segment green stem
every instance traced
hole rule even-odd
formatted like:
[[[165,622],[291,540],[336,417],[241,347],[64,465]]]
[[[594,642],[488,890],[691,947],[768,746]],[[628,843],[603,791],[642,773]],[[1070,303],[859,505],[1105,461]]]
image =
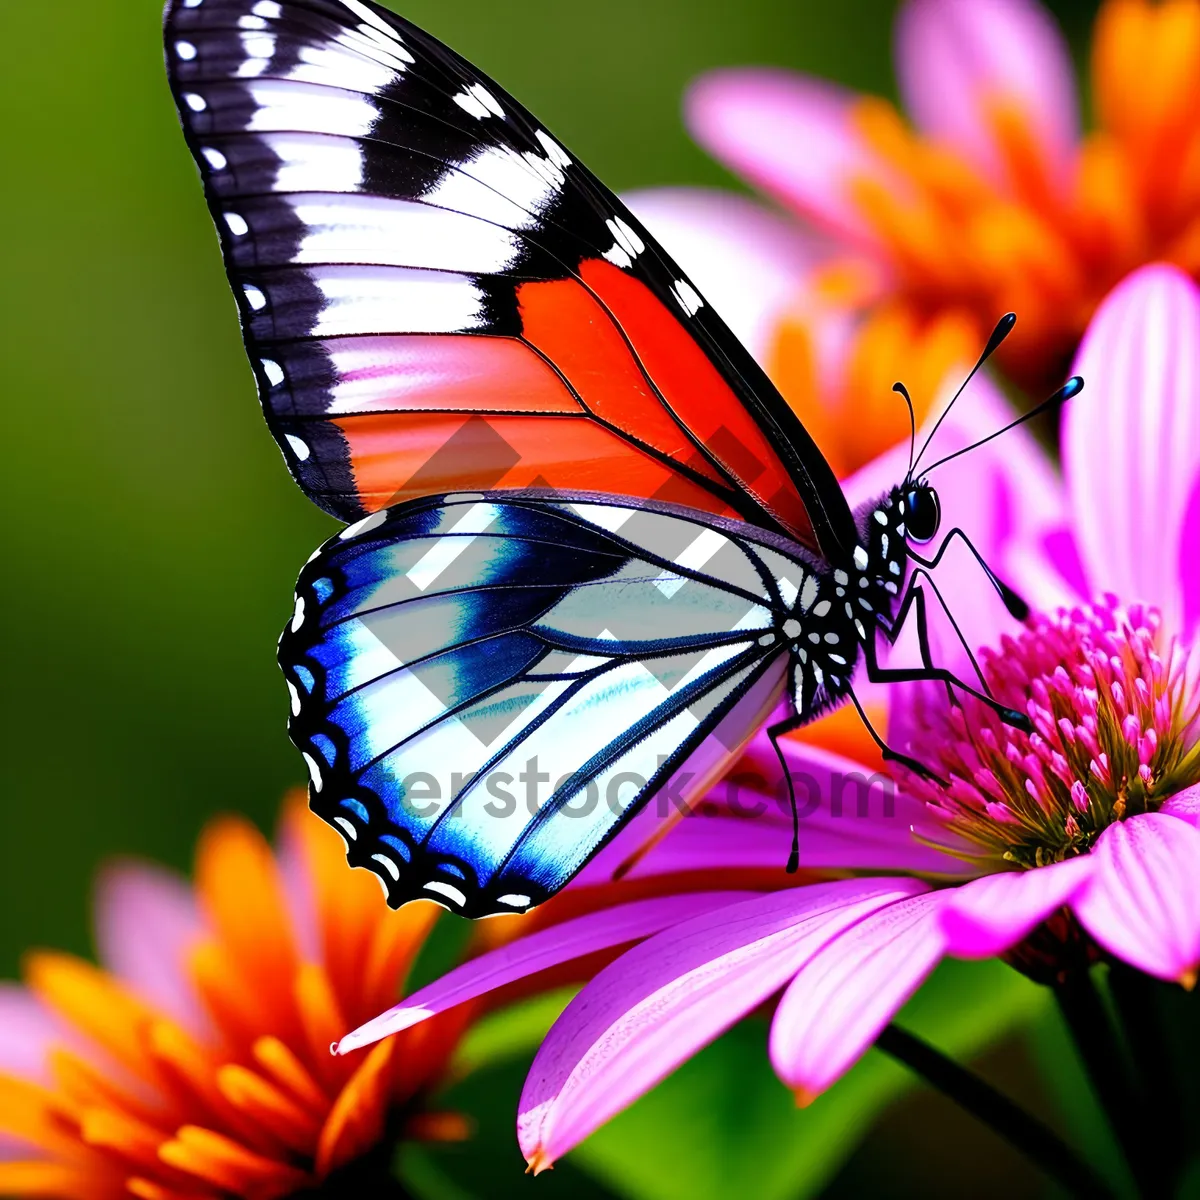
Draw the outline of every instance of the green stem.
[[[1122,1149],[1141,1195],[1148,1200],[1158,1200],[1171,1194],[1163,1163],[1152,1138],[1147,1112],[1132,1079],[1122,1047],[1088,969],[1082,968],[1066,972],[1055,985],[1055,995],[1095,1094]]]
[[[1184,1102],[1176,1073],[1174,1058],[1166,1037],[1158,991],[1162,984],[1122,962],[1114,962],[1110,967],[1108,983],[1137,1072],[1148,1125],[1155,1138],[1156,1147],[1164,1162],[1169,1182],[1175,1184],[1186,1159],[1186,1135],[1183,1123]]]
[[[1113,1192],[1078,1155],[1050,1129],[982,1079],[916,1036],[891,1024],[878,1036],[876,1046],[905,1065],[1003,1138],[1075,1197],[1112,1198]]]

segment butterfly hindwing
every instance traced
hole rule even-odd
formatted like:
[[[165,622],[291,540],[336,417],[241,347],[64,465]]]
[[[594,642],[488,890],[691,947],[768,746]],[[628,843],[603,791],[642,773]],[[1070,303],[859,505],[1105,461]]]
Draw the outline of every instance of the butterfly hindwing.
[[[416,27],[364,0],[172,0],[167,11],[167,64],[187,137],[205,183],[269,424],[295,477],[314,500],[346,521],[406,499],[454,489],[575,488],[654,499],[747,519],[826,552],[854,537],[849,510],[824,459],[763,373],[677,267],[627,209],[503,90]]]
[[[296,613],[280,641],[280,660],[293,697],[292,738],[309,762],[312,807],[346,836],[351,862],[377,872],[393,905],[426,895],[470,916],[525,909],[557,891],[622,824],[671,781],[670,803],[680,804],[734,754],[775,704],[786,681],[780,574],[800,578],[816,564],[800,549],[737,521],[704,522],[702,515],[592,495],[539,497],[495,493],[431,498],[376,513],[327,543],[305,569],[298,584]]]

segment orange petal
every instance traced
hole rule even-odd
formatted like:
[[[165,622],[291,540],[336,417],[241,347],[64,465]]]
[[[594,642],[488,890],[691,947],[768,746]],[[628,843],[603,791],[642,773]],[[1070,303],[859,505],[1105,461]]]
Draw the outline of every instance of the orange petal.
[[[382,1137],[391,1091],[391,1068],[397,1040],[392,1038],[378,1043],[368,1054],[337,1098],[320,1137],[315,1166],[316,1174],[322,1178],[371,1149]]]
[[[30,987],[44,1003],[85,1033],[136,1074],[144,1070],[144,1056],[142,1052],[142,1028],[156,1015],[152,1009],[119,984],[112,976],[85,961],[64,953],[44,951],[31,954],[25,959],[24,972]]]
[[[252,983],[241,976],[225,945],[217,941],[203,941],[192,947],[187,956],[186,965],[193,987],[199,996],[206,1011],[224,1038],[234,1047],[244,1051],[266,1029],[275,1029],[287,1025],[293,1008],[289,1002],[285,1013],[272,1008],[273,993],[264,994],[256,991]]]
[[[820,386],[812,334],[808,318],[800,314],[788,314],[777,324],[768,354],[767,368],[772,380],[820,447],[840,478],[848,474],[854,468],[841,460],[841,440],[836,431],[837,419],[828,396],[823,394]]]
[[[344,1006],[371,1016],[394,1003],[400,994],[413,963],[434,925],[444,910],[432,901],[423,900],[406,904],[397,912],[386,911],[385,917],[376,923],[364,961],[357,965],[357,980],[352,978],[348,993],[357,1000],[348,1005],[346,989],[340,991]],[[352,1025],[359,1020],[356,1014],[351,1020]]]
[[[417,1113],[410,1119],[405,1128],[405,1137],[414,1140],[446,1143],[451,1142],[461,1142],[469,1139],[473,1133],[473,1124],[470,1119],[461,1113],[450,1111]]]
[[[881,751],[868,733],[857,713],[852,707],[842,707],[788,735],[794,740],[823,748],[868,767],[872,771],[882,772],[886,770]],[[887,711],[882,705],[865,705],[868,716],[876,729],[887,729]]]
[[[92,1109],[83,1113],[80,1124],[80,1136],[89,1145],[112,1151],[133,1166],[154,1169],[158,1164],[158,1151],[160,1146],[168,1140],[170,1135],[117,1110],[105,1109]]]
[[[238,977],[251,987],[261,1009],[273,1012],[290,1012],[290,981],[298,961],[293,932],[278,869],[269,845],[258,830],[242,818],[226,817],[208,824],[201,837],[196,860],[196,887],[203,906]]]
[[[390,912],[376,882],[367,873],[348,871],[342,839],[326,823],[311,813],[298,795],[289,801],[284,815],[285,835],[298,845],[308,870],[321,948],[321,958],[340,997],[347,997],[357,983],[375,926],[390,917]]]
[[[147,1032],[147,1053],[160,1067],[179,1095],[185,1099],[191,1112],[199,1110],[218,1127],[233,1133],[256,1149],[269,1153],[279,1148],[278,1140],[231,1105],[222,1093],[217,1083],[217,1066],[207,1050],[179,1026],[166,1020],[155,1023]]]
[[[119,1176],[99,1177],[93,1171],[58,1163],[37,1161],[0,1162],[0,1194],[33,1198],[51,1198],[61,1200],[116,1200],[124,1194],[123,1182]]]
[[[255,1059],[275,1081],[286,1089],[314,1115],[323,1118],[333,1102],[289,1047],[277,1038],[269,1036],[256,1040],[252,1051]]]
[[[256,1122],[266,1127],[289,1149],[303,1153],[311,1153],[320,1130],[320,1122],[274,1085],[249,1069],[237,1064],[228,1064],[217,1071],[217,1082],[223,1094],[230,1103]]]
[[[195,1126],[183,1126],[176,1133],[175,1137],[160,1148],[159,1157],[166,1164],[250,1200],[273,1200],[312,1185],[314,1181],[310,1175],[279,1161],[255,1154],[242,1145],[214,1131]]]
[[[87,1058],[65,1049],[55,1048],[48,1055],[49,1067],[58,1092],[80,1109],[95,1107],[120,1109],[144,1121],[169,1127],[183,1118],[183,1111],[166,1096],[161,1088],[141,1094],[118,1086],[111,1074]]]
[[[350,1027],[342,1012],[328,976],[323,967],[317,964],[305,963],[295,976],[295,1001],[300,1014],[311,1062],[315,1065],[318,1077],[325,1086],[336,1088],[345,1076],[344,1060],[337,1058],[330,1053],[330,1045],[339,1039]]]
[[[73,1164],[86,1165],[97,1161],[96,1155],[81,1143],[76,1135],[77,1108],[49,1090],[18,1077],[0,1074],[0,1132],[26,1143],[56,1158],[68,1161]]]
[[[128,1193],[140,1200],[219,1200],[217,1193],[207,1190],[203,1192],[177,1190],[139,1177],[135,1177],[127,1180],[125,1185]]]

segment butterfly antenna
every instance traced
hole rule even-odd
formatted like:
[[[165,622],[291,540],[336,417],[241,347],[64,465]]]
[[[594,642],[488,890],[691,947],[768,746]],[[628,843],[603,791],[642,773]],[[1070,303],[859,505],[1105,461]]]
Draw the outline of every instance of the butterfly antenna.
[[[1081,376],[1072,376],[1063,386],[1041,403],[994,432],[974,443],[941,458],[925,469],[927,474],[939,466],[989,442],[1006,432],[1034,418],[1050,408],[1066,402],[1083,390],[1084,382]]]
[[[906,479],[911,479],[914,462],[915,442],[915,418],[914,407],[908,390],[902,381],[897,381],[893,386],[892,390],[902,396],[906,404],[910,421],[910,452],[908,468]]]
[[[998,321],[983,351],[973,367],[942,412],[924,442],[912,469],[915,470],[941,424],[957,400],[987,360],[999,347],[1011,331],[1016,322],[1016,313],[1009,312]]]

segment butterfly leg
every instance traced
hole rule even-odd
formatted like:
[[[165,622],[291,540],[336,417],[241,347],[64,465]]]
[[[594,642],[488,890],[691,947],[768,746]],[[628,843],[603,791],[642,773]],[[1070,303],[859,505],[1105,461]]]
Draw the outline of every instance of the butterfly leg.
[[[962,541],[985,573],[1004,603],[1007,610],[1017,620],[1023,621],[1029,616],[1029,606],[1016,592],[1002,581],[992,570],[966,533],[960,527],[955,527],[947,532],[932,558],[926,559],[909,548],[908,557],[925,568],[933,569],[939,564],[951,541],[956,538]]]
[[[866,730],[878,746],[885,761],[897,762],[904,766],[915,774],[944,786],[949,786],[947,781],[942,778],[911,756],[892,749],[873,727],[862,705],[852,688],[847,688],[846,692],[855,708]]]
[[[779,761],[788,792],[792,816],[792,843],[786,868],[787,874],[793,874],[798,870],[799,860],[799,839],[798,812],[792,775],[779,742],[782,736],[802,726],[805,722],[801,717],[795,715],[768,727],[766,731]]]
[[[993,698],[968,685],[948,670],[933,664],[928,635],[928,624],[924,590],[911,580],[891,626],[879,626],[890,644],[894,643],[910,608],[914,608],[922,664],[921,668],[886,668],[879,665],[874,638],[868,638],[862,643],[868,678],[873,682],[902,682],[939,681],[966,692],[992,708],[1005,723],[1024,732],[1032,732],[1032,725],[1025,714],[1001,704]]]

